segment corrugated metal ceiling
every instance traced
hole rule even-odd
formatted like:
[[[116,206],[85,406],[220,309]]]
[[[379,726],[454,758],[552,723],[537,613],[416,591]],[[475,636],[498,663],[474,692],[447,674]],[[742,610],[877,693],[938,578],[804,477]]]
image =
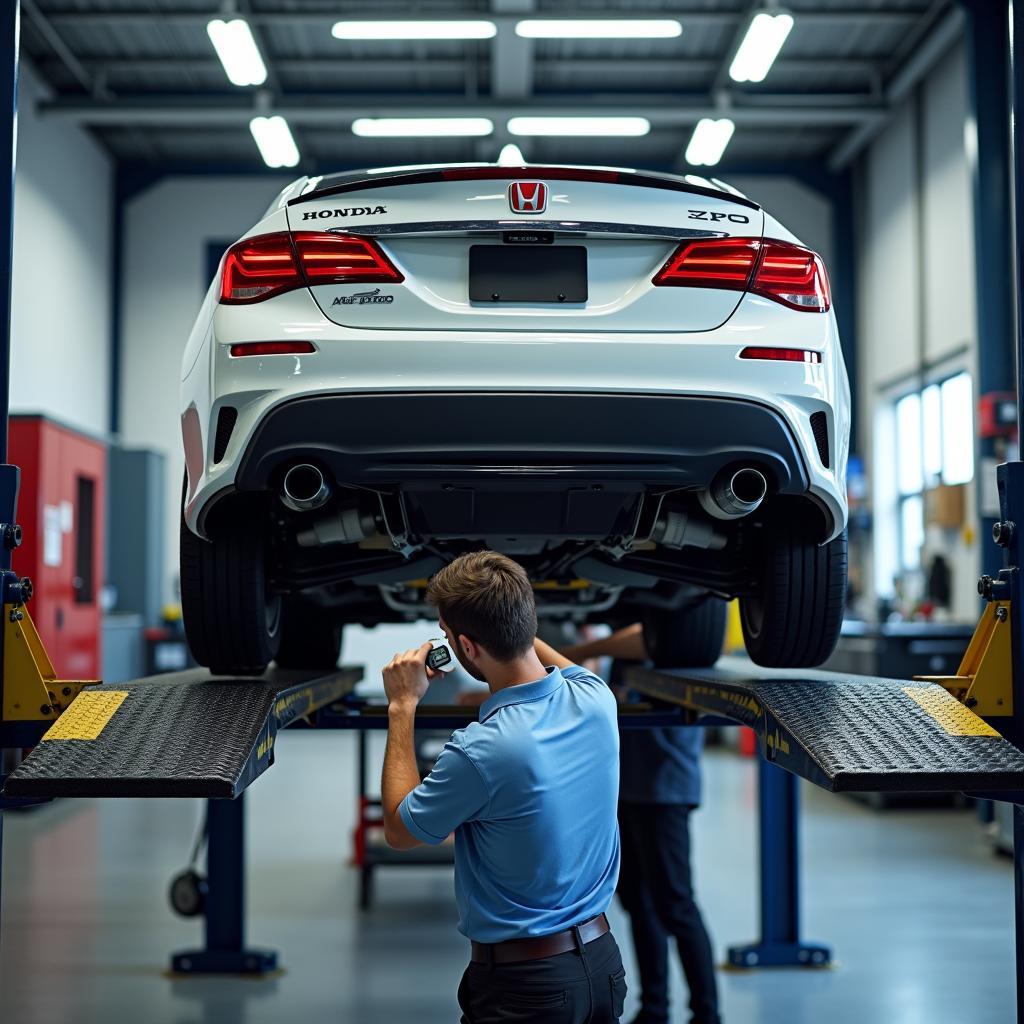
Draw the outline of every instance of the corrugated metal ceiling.
[[[555,107],[596,114],[615,106],[650,115],[656,127],[644,139],[517,139],[529,159],[678,167],[693,123],[672,114],[707,107],[745,111],[727,154],[732,162],[824,159],[857,124],[858,111],[867,120],[885,114],[885,86],[912,50],[953,8],[950,0],[787,0],[796,26],[765,83],[737,86],[722,75],[751,5],[749,0],[535,0],[538,15],[674,16],[684,24],[680,38],[650,40],[540,40],[530,44],[526,69],[501,89],[502,47],[524,45],[503,31],[493,41],[342,42],[331,37],[331,23],[341,17],[512,16],[525,5],[505,0],[435,0],[419,3],[359,3],[318,0],[237,0],[238,11],[250,17],[272,75],[263,96],[230,86],[206,36],[206,21],[223,10],[220,0],[24,0],[23,52],[54,90],[48,111],[91,127],[118,159],[236,167],[261,165],[245,121],[257,109],[338,110],[336,124],[329,115],[292,124],[309,172],[396,162],[493,159],[504,138],[502,121],[489,139],[376,140],[355,138],[349,129],[352,117],[381,107],[426,115],[434,105],[471,113]],[[212,111],[228,112],[219,122]]]

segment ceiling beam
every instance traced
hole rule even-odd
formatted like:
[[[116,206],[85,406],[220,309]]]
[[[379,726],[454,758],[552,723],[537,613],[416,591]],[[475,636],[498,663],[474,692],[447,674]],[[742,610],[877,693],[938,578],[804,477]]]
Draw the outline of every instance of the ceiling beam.
[[[612,63],[606,58],[535,58],[535,67],[546,72],[559,68],[595,74],[623,71],[645,76],[667,76],[684,70],[695,75],[712,75],[721,64],[717,59],[689,58],[669,60],[634,57],[616,58]],[[79,61],[87,71],[111,76],[162,73],[222,72],[221,63],[215,58],[122,58],[88,57]],[[340,71],[357,78],[364,74],[391,74],[408,63],[405,58],[365,58],[344,56],[302,58],[274,58],[274,66],[281,73],[287,74],[305,71]],[[864,59],[778,58],[773,66],[773,72],[820,74],[840,72],[871,78],[882,68],[879,62]],[[417,73],[436,73],[462,76],[466,61],[461,58],[428,58],[417,58],[415,69]],[[51,57],[35,62],[45,74],[64,62]]]
[[[882,130],[896,108],[949,50],[956,43],[964,37],[964,18],[962,10],[959,5],[951,7],[884,87],[883,99],[887,112],[884,118],[857,126],[837,145],[828,158],[828,168],[835,172],[845,168]]]
[[[71,7],[48,8],[47,15],[53,25],[60,27],[103,27],[112,23],[123,25],[183,24],[192,25],[220,16],[222,9],[221,0],[212,0],[206,9],[162,7],[159,11],[141,7],[87,11]],[[826,11],[798,11],[801,24],[829,26],[870,24],[901,27],[914,22],[926,13],[926,9],[882,10],[852,4],[843,8],[832,8]],[[601,12],[600,16],[631,20],[639,18],[663,18],[668,14],[679,18],[687,26],[731,26],[744,17],[743,13],[702,10],[681,10],[678,5],[672,9],[631,9],[627,12]],[[251,15],[252,23],[269,26],[328,25],[345,17],[339,9],[297,9],[287,12],[256,12]],[[558,20],[586,20],[599,16],[596,11],[557,11]],[[409,20],[410,13],[397,14],[372,12],[363,12],[362,17],[372,16],[374,20]],[[452,13],[416,12],[416,20],[451,20]],[[497,23],[518,21],[518,16],[487,14],[481,15]]]
[[[535,98],[527,103],[453,102],[448,98],[426,97],[422,94],[361,97],[358,101],[323,95],[290,97],[278,103],[272,111],[299,125],[344,126],[357,117],[405,117],[418,115],[437,117],[482,116],[491,118],[498,125],[511,117],[533,115],[569,116],[616,115],[645,117],[656,127],[690,126],[703,117],[717,115],[718,109],[712,102],[685,102],[676,95],[644,96],[625,101],[620,97],[589,97],[586,102],[540,102]],[[116,103],[83,102],[73,99],[46,100],[37,105],[41,117],[89,126],[132,125],[136,126],[179,125],[186,127],[244,124],[254,115],[252,102],[227,102],[192,96],[154,98],[121,96]],[[888,111],[859,97],[856,102],[837,102],[836,97],[826,94],[803,96],[803,102],[773,108],[761,97],[756,106],[734,105],[729,114],[738,125],[846,127],[880,120]]]

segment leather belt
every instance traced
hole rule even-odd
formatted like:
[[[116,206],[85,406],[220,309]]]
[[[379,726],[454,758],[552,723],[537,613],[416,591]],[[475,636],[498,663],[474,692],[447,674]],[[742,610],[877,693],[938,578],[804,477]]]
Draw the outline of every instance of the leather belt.
[[[541,937],[509,940],[492,944],[472,942],[472,962],[486,964],[502,964],[540,959],[560,954],[577,948],[576,932],[579,932],[579,942],[585,945],[601,937],[611,929],[603,913],[576,927]]]

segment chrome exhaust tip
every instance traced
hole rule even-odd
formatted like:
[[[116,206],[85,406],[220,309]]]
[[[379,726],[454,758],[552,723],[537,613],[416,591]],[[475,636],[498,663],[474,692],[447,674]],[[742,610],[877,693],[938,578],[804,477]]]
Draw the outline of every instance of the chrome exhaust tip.
[[[302,463],[291,466],[285,474],[282,484],[281,501],[288,508],[297,512],[313,511],[325,504],[330,496],[331,490],[320,469],[310,464]]]
[[[699,496],[700,504],[708,514],[720,519],[736,519],[750,514],[758,508],[767,493],[767,481],[763,473],[751,467],[745,467],[735,470],[728,470],[718,475],[707,490],[701,492]]]

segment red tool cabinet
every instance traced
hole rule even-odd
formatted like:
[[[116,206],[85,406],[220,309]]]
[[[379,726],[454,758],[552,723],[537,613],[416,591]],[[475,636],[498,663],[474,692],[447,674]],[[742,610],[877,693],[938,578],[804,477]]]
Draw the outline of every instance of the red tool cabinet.
[[[59,677],[77,679],[100,678],[101,614],[100,593],[104,580],[104,505],[106,485],[107,444],[40,415],[13,415],[9,427],[9,459],[21,468],[21,484],[18,502],[18,520],[24,530],[24,543],[13,555],[13,570],[32,579],[35,590],[28,607]]]

